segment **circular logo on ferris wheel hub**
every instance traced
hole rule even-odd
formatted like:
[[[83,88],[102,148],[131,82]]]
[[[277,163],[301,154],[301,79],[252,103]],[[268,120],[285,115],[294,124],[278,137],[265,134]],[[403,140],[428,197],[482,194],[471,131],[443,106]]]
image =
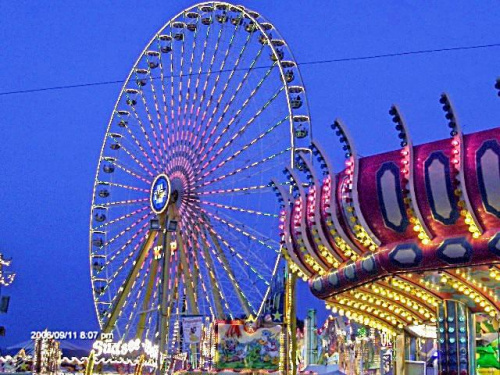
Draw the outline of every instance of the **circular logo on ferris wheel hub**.
[[[168,178],[165,174],[159,174],[154,180],[151,187],[150,196],[150,205],[153,212],[159,215],[165,211],[167,207],[170,198],[171,188],[170,182]]]

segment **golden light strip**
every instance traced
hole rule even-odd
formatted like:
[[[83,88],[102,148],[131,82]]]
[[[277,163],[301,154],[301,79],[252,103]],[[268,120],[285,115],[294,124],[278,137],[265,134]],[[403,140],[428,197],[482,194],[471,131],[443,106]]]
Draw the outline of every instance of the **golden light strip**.
[[[350,319],[361,324],[383,331],[392,336],[396,336],[397,332],[394,327],[387,323],[382,319],[375,316],[370,315],[365,312],[357,311],[356,309],[333,302],[327,302],[326,307],[331,310],[335,314],[337,313],[341,316],[345,316]]]

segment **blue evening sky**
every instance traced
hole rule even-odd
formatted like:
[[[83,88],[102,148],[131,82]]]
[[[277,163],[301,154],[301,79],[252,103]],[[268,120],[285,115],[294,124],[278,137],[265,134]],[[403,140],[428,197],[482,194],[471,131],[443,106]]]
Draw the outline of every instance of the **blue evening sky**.
[[[88,255],[88,229],[92,187],[99,153],[108,120],[120,90],[120,83],[99,86],[0,96],[0,252],[13,259],[12,269],[17,272],[16,283],[1,292],[12,296],[9,314],[0,316],[0,324],[7,326],[7,336],[0,339],[1,347],[28,339],[31,330],[94,330],[97,326],[91,294]],[[450,92],[466,133],[497,126],[500,118],[500,101],[493,87],[496,77],[500,75],[500,47],[303,66],[301,70],[307,91],[315,135],[339,161],[340,152],[328,126],[335,117],[341,117],[350,128],[361,155],[367,155],[397,147],[398,141],[387,111],[393,102],[398,103],[417,143],[446,137],[448,132],[438,100],[442,91]],[[195,2],[187,1],[9,1],[0,1],[0,92],[124,79],[138,55],[155,32],[171,17]],[[299,62],[376,55],[399,52],[500,43],[498,18],[500,3],[496,1],[418,1],[238,0],[244,5],[261,13],[278,28]],[[301,287],[299,316],[304,316],[307,307],[321,307],[305,287]]]

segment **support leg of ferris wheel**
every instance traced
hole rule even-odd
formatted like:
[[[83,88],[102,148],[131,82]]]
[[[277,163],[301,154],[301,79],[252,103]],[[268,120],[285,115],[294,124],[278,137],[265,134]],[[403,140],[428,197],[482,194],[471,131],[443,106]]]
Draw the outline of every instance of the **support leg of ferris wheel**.
[[[212,240],[217,250],[217,254],[220,258],[221,262],[227,273],[230,281],[241,304],[244,310],[246,315],[249,316],[253,314],[252,310],[246,299],[243,295],[241,289],[237,286],[236,281],[233,270],[231,268],[217,237],[211,231],[207,231]],[[208,221],[207,217],[204,219]]]
[[[167,359],[169,349],[165,346],[169,343],[169,338],[173,340],[177,339],[174,337],[170,338],[170,325],[172,313],[174,309],[175,302],[179,300],[178,291],[179,293],[179,282],[174,282],[173,289],[168,300],[168,304],[166,310],[166,324],[161,328],[163,329],[162,334],[165,340],[163,345],[163,352],[158,353],[164,353],[165,356],[163,362]],[[181,267],[177,267],[175,278],[175,280],[181,280]],[[158,366],[162,365],[159,358],[158,361]],[[172,346],[170,349],[174,348]]]
[[[285,294],[284,329],[286,330],[285,339],[285,345],[288,350],[285,357],[285,362],[284,366],[285,374],[296,375],[297,373],[296,357],[297,349],[296,324],[296,286],[297,276],[290,271],[288,262],[286,267]]]
[[[190,307],[189,312],[195,315],[199,315],[199,310],[194,291],[194,286],[197,281],[194,278],[189,265],[187,261],[183,240],[180,231],[180,227],[178,227],[177,232],[177,250],[180,255],[180,261],[184,278],[185,289]]]
[[[166,226],[169,220],[174,218],[173,205],[170,205],[167,210],[167,217],[160,221],[160,228],[163,238],[163,260],[161,276],[162,282],[162,286],[159,298],[159,313],[160,313],[158,330],[159,336],[159,340],[157,364],[157,374],[160,375],[162,366],[162,354],[165,353],[167,337],[169,334],[168,327],[168,323],[170,319],[170,314],[171,310],[167,304],[169,292],[169,276],[171,251],[170,247],[171,237],[171,232],[168,232]]]
[[[187,261],[186,252],[185,254],[183,240],[179,229],[178,228],[177,237],[177,251],[179,251],[180,257],[180,261],[183,274],[184,278],[184,282],[185,292],[187,296],[189,304],[188,314],[199,315],[199,309],[194,291],[197,280],[193,276],[192,271]],[[195,368],[196,366],[196,344],[192,344],[190,347],[191,356],[195,352],[194,357],[191,357],[191,362]]]
[[[137,338],[141,339],[145,329],[147,316],[152,312],[147,310],[150,305],[152,293],[155,286],[155,282],[160,262],[160,260],[155,258],[152,265],[149,276],[142,308],[142,313],[141,311],[136,335],[136,339]],[[165,248],[165,235],[160,235],[159,241],[159,245],[162,252]],[[164,223],[160,225],[164,228]]]
[[[136,336],[136,338],[141,339],[143,334],[146,327],[146,320],[148,315],[152,312],[147,310],[150,305],[152,293],[154,289],[155,280],[157,275],[159,264],[160,263],[158,259],[154,259],[149,276],[144,299],[143,304],[142,311],[140,314]],[[159,246],[164,246],[161,241]]]
[[[185,288],[190,307],[188,311],[189,314],[199,315],[199,307],[197,303],[197,297],[195,293],[198,279],[195,276],[195,271],[196,267],[191,268],[187,260],[187,257],[184,248],[184,242],[178,227],[177,236],[177,250],[180,254],[180,260],[183,273],[184,276]],[[195,353],[191,360],[191,362],[195,368],[197,367],[196,360],[197,362],[196,344],[192,344],[190,348],[191,356]]]
[[[118,301],[114,305],[109,318],[106,323],[102,329],[102,332],[106,333],[110,333],[114,328],[114,326],[118,318],[119,314],[132,287],[137,275],[140,270],[142,265],[152,246],[156,237],[156,231],[150,231],[145,242],[143,244],[140,249],[137,257],[135,261],[134,265],[127,278],[120,295],[119,294]]]
[[[224,319],[224,314],[220,292],[215,275],[215,269],[214,264],[209,252],[208,246],[204,242],[201,247],[202,251],[203,251],[204,257],[208,267],[209,279],[215,306],[217,314],[216,319]]]
[[[200,291],[200,282],[199,284],[200,271],[197,265],[199,264],[198,259],[198,253],[196,250],[191,253],[191,255],[193,258],[192,275],[192,279],[194,282],[194,286],[193,284],[194,289],[194,293],[198,298]],[[194,248],[196,249],[195,245]]]
[[[95,353],[92,349],[88,357],[88,358],[84,375],[93,375],[93,372],[95,360]]]

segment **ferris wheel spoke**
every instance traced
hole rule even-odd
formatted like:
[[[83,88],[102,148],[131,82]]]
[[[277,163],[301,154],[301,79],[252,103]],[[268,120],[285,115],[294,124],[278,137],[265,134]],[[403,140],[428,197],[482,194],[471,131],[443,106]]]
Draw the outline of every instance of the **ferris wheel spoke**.
[[[214,142],[208,148],[201,159],[202,162],[208,158],[211,154],[213,150],[217,149],[216,154],[212,156],[202,165],[201,170],[203,170],[212,162],[228,147],[239,137],[243,135],[246,131],[255,121],[269,106],[279,95],[280,93],[284,92],[284,87],[279,88],[264,104],[242,127],[238,128],[237,132],[228,140],[224,144],[224,145],[218,148],[217,147],[223,137],[224,132],[219,135]],[[251,96],[237,111],[226,127],[228,130],[232,123],[237,119],[236,124],[240,124],[239,123],[243,117],[239,115],[247,108],[245,103],[253,98]]]
[[[242,307],[246,315],[255,314],[255,310],[238,283],[232,268],[220,243],[219,240],[226,246],[233,255],[237,254],[230,245],[217,234],[207,222],[207,219],[198,214],[192,213],[192,215],[197,215],[199,219],[199,222],[207,232],[213,246],[210,246],[210,249],[217,260],[223,268],[231,283],[236,293]]]
[[[128,219],[148,209],[150,207],[146,206],[145,206],[141,208],[134,211],[130,213],[125,214],[119,217],[98,226],[94,227],[94,230],[104,228],[117,223],[118,222]]]
[[[117,201],[113,201],[100,204],[102,206],[108,207],[129,206],[137,204],[141,204],[142,205],[146,202],[148,202],[148,198],[142,198],[138,199],[126,200]]]
[[[203,273],[201,266],[201,264],[197,258],[195,261],[195,266],[197,269],[198,278],[195,278],[195,280],[199,280],[202,289],[202,293],[208,305],[209,311],[210,311],[210,315],[213,320],[218,318],[218,316],[223,317],[222,310],[222,305],[218,295],[215,292],[211,294],[210,291],[214,290],[207,288],[204,280]],[[193,244],[193,248],[201,255],[201,248],[197,245]],[[210,278],[208,271],[204,273]],[[210,299],[210,295],[212,295],[213,300]]]
[[[199,309],[204,312],[206,311],[203,298],[204,294],[202,289],[200,289],[201,284],[199,279],[200,275],[199,258],[197,250],[194,245],[192,237],[192,233],[186,229],[186,231],[181,231],[184,239],[184,245],[186,249],[186,254],[188,263],[192,265],[192,277],[194,289],[194,293],[199,304]],[[208,306],[211,306],[210,301]]]
[[[170,75],[169,73],[170,79],[170,121],[172,128],[170,133],[175,135],[176,128],[175,130],[174,103],[174,57],[175,49],[172,47],[173,48],[170,54]],[[172,40],[172,45],[174,45],[173,41]]]
[[[180,64],[178,79],[177,92],[177,103],[176,124],[177,122],[176,129],[177,129],[176,134],[178,136],[178,140],[182,140],[183,134],[183,124],[181,121],[181,115],[183,99],[182,93],[183,85],[183,78],[184,74],[183,69],[184,69],[185,51],[185,41],[186,37],[184,37],[181,43]]]
[[[158,146],[159,150],[161,156],[164,151],[166,151],[165,144],[165,139],[163,127],[162,125],[163,121],[167,119],[165,115],[166,107],[164,93],[162,92],[163,99],[164,103],[163,113],[161,112],[157,92],[156,94],[155,81],[155,77],[154,79],[150,68],[147,69],[147,74],[149,78],[149,84],[151,92],[153,96],[156,115],[156,119],[158,126],[158,132],[161,139],[160,144],[163,145],[163,152],[159,144]],[[144,101],[144,93],[142,88],[141,91],[141,95]],[[161,75],[159,79],[162,79]]]
[[[114,264],[114,260],[123,253],[123,251],[127,249],[134,241],[137,237],[143,233],[143,230],[140,230],[130,239],[121,247],[116,251],[110,259],[106,261],[102,268],[101,272],[105,270],[108,275],[112,273],[112,277],[108,276],[107,282],[110,283],[115,280],[119,273],[123,268],[119,268],[118,272],[115,270],[111,269]],[[127,258],[131,258],[137,251],[141,243],[138,243],[133,246],[128,255]],[[108,267],[110,270],[108,271]]]
[[[216,318],[220,319],[224,319],[224,311],[223,302],[226,308],[226,311],[231,311],[228,304],[227,300],[224,296],[222,288],[219,285],[218,281],[216,274],[216,269],[209,251],[209,247],[207,239],[203,238],[200,254],[205,263],[205,268],[207,275],[208,273],[211,288],[210,289],[214,303],[216,311],[217,311]]]
[[[235,263],[237,263],[241,269],[242,272],[247,275],[248,280],[250,280],[250,276],[248,271],[250,271],[262,282],[267,286],[269,286],[267,279],[262,273],[258,271],[255,264],[251,264],[249,260],[248,261],[248,256],[244,255],[237,251],[235,247],[228,243],[229,236],[233,237],[234,240],[240,242],[242,246],[249,246],[246,244],[244,244],[236,238],[235,233],[230,231],[228,227],[224,228],[222,225],[218,227],[221,231],[215,231],[210,225],[210,232],[220,240],[226,247],[234,258],[239,260]],[[259,259],[259,261],[253,260],[258,263],[266,269],[265,263]],[[225,234],[225,236],[220,235],[222,230]],[[207,212],[203,210],[203,213],[209,216]],[[275,250],[272,248],[270,248],[274,254]]]
[[[232,194],[259,194],[263,192],[260,190],[265,190],[272,191],[272,186],[268,184],[262,184],[264,185],[245,186],[225,189],[209,190],[200,190],[197,194],[201,196],[206,195]]]
[[[161,145],[163,142],[159,140],[156,130],[155,121],[152,117],[150,111],[146,98],[142,89],[139,90],[142,101],[146,114],[151,130],[154,140],[155,138],[156,148],[158,151],[159,156],[159,160],[157,160],[160,165],[164,165],[163,164],[164,157],[163,152]],[[155,110],[159,124],[161,124],[161,117],[159,112],[159,108],[157,102],[156,93],[154,89],[154,84],[151,84],[153,94]],[[163,132],[159,129],[162,137],[163,137]],[[162,125],[157,125],[160,126]]]
[[[228,276],[228,268],[223,266],[224,264],[214,247],[213,243],[208,238],[208,233],[205,228],[201,229],[200,228],[198,219],[195,222],[194,217],[187,220],[193,228],[196,228],[198,235],[202,240],[203,246],[203,259],[205,262],[205,266],[209,270],[211,277],[210,276],[211,289],[215,299],[220,299],[231,319],[233,318],[233,308],[230,307],[230,302],[227,295],[233,296],[235,292],[238,293],[236,287]],[[222,282],[223,278],[221,274],[224,274],[225,278],[229,278],[229,286],[223,287]],[[238,296],[238,304],[243,307],[241,299],[247,297]],[[218,269],[215,265],[214,260],[215,258],[222,269]],[[225,288],[231,288],[226,291]],[[224,315],[223,311],[220,312]]]
[[[152,330],[153,326],[153,318],[156,316],[159,309],[159,304],[157,303],[159,287],[154,288],[154,292],[150,302],[149,309],[144,312],[140,312],[147,317],[147,322],[145,328],[145,333],[140,335],[136,335],[137,338],[142,339],[148,339],[150,336],[150,331],[155,332],[155,329]],[[138,329],[144,330],[140,325],[140,320],[138,324]],[[150,341],[154,342],[155,338],[151,336]],[[160,266],[158,272],[161,272],[161,268]]]
[[[112,160],[109,158],[104,158],[104,160],[113,165],[117,167],[124,172],[140,181],[149,185],[151,184],[151,180],[147,179],[145,176],[127,167],[120,163],[115,159],[116,160]]]
[[[167,171],[170,173],[180,175],[178,174],[185,173],[181,180],[187,184],[191,184],[194,180],[195,177],[194,172],[190,164],[189,160],[179,158],[167,164]]]
[[[219,163],[215,166],[205,172],[200,178],[205,178],[219,169],[229,162],[236,159],[241,154],[252,146],[256,144],[266,136],[268,135],[286,121],[290,116],[286,116],[280,120],[269,128],[264,132],[260,134],[249,142],[244,145],[237,151]],[[209,160],[202,169],[205,170],[207,165],[212,164]]]
[[[108,315],[108,319],[103,329],[103,332],[108,333],[112,331],[120,313],[121,309],[126,301],[128,295],[139,272],[144,265],[144,261],[149,252],[150,249],[156,238],[156,232],[150,231],[147,237],[139,251],[128,276],[120,287],[115,297],[116,302],[113,305],[112,310]]]
[[[188,109],[191,97],[191,89],[192,79],[195,61],[195,52],[197,47],[198,35],[203,33],[199,33],[200,25],[199,25],[201,17],[199,15],[196,19],[194,33],[192,40],[190,57],[189,62],[189,67],[187,75],[186,91],[188,91],[184,97],[182,94],[182,79],[184,75],[183,73],[182,64],[181,65],[181,77],[179,95],[178,122],[180,120],[182,112],[182,128],[180,136],[180,141],[184,140],[187,141],[190,133],[190,124],[187,119]],[[202,59],[199,66],[198,79],[199,79],[201,72],[203,59]],[[208,26],[205,42],[207,41],[210,29],[210,25]],[[206,49],[206,42],[204,46]],[[205,48],[203,52],[205,52]]]
[[[210,17],[210,22],[207,28],[207,30],[203,44],[203,48],[201,56],[195,84],[194,93],[192,97],[189,113],[188,124],[190,123],[194,111],[196,100],[198,97],[199,84],[200,84],[203,68],[203,61],[205,60],[205,56],[207,48],[211,26],[213,21],[213,17]],[[196,126],[196,123],[193,125]]]
[[[219,45],[222,35],[224,28],[224,23],[222,23],[218,34],[216,44],[215,42],[214,52],[211,58],[208,70],[204,75],[205,78],[204,81],[202,93],[200,99],[196,97],[193,98],[194,101],[198,100],[198,103],[204,103],[206,97],[206,93],[210,78],[211,78],[214,63],[217,55],[219,51]],[[195,116],[194,124],[202,123],[199,120],[200,108],[198,105]]]
[[[240,24],[237,23],[234,29],[230,39],[229,44],[225,49],[225,53],[224,55],[213,84],[209,96],[204,107],[203,113],[201,117],[200,123],[204,122],[207,115],[209,109],[212,103],[214,98],[214,94],[219,84],[222,73],[225,73],[225,65],[235,41],[236,33],[238,32]],[[201,102],[201,103],[205,103],[205,96],[203,96]],[[210,126],[211,120],[207,121],[207,126]],[[247,39],[247,43],[251,36],[250,33]],[[216,106],[213,111],[217,110]]]
[[[268,266],[265,261],[266,252],[272,256],[277,252],[273,249],[268,249],[271,251],[261,251],[260,257],[256,257],[248,248],[250,247],[254,248],[256,246],[260,251],[261,247],[258,243],[250,241],[247,238],[236,231],[232,231],[226,226],[216,223],[208,222],[212,232],[228,249],[232,257],[237,260],[238,265],[240,266],[250,281],[250,271],[262,282],[266,285],[269,285],[266,273],[270,271]],[[243,268],[243,264],[248,267],[247,268]],[[248,251],[243,252],[244,249]]]
[[[250,209],[228,205],[218,203],[204,200],[200,200],[200,203],[210,206],[225,209],[227,210],[241,212],[247,214],[262,216],[274,217],[278,218],[278,215],[265,212],[258,211]]]
[[[120,150],[121,150],[126,153],[127,156],[136,164],[146,173],[151,177],[155,176],[154,175],[149,168],[146,167],[128,148],[124,146],[124,142],[123,141],[120,145]],[[127,142],[128,142],[127,138],[123,137],[123,139],[127,140]],[[135,148],[135,147],[132,143],[131,146]]]
[[[189,68],[187,76],[188,77],[188,81],[186,85],[187,90],[186,99],[184,102],[183,113],[183,121],[186,122],[186,118],[189,104],[191,96],[191,85],[194,67],[195,53],[197,47],[197,43],[199,27],[199,19],[202,17],[198,17],[196,23],[196,28],[194,32],[193,41],[191,48],[191,52],[190,59]]]
[[[230,236],[234,239],[236,239],[235,233],[228,230],[228,227],[222,225],[218,226],[219,231],[215,231],[212,224],[208,222],[207,214],[206,210],[202,209],[202,215],[206,218],[204,222],[208,230],[215,236],[226,246],[230,253],[232,257],[238,259],[247,266],[249,270],[253,272],[257,277],[267,285],[269,284],[265,277],[257,270],[256,265],[258,262],[260,268],[264,270],[268,268],[265,263],[260,257],[253,257],[254,264],[253,265],[248,261],[251,256],[251,251],[246,254],[242,254],[233,246],[227,241],[229,240],[228,236]],[[248,247],[248,244],[244,244],[238,239],[236,240],[241,243],[240,248],[244,248]],[[221,231],[225,232],[225,236],[221,235]],[[276,252],[275,249],[271,248],[272,252]]]
[[[179,139],[179,134],[181,130],[179,125],[179,117],[181,102],[179,99],[180,95],[180,87],[182,80],[182,68],[184,60],[185,38],[184,31],[178,35],[182,35],[181,39],[177,40],[177,44],[174,42],[175,38],[172,42],[172,46],[176,45],[179,43],[181,44],[180,51],[180,72],[176,75],[177,70],[175,68],[176,63],[174,61],[174,57],[176,57],[178,49],[174,47],[170,53],[169,52],[170,58],[170,116],[171,120],[172,130],[170,134],[174,135],[173,139],[175,141]],[[175,78],[179,77],[179,82],[177,95],[175,93],[176,84],[175,83]],[[170,24],[171,31],[172,33],[173,24]],[[177,106],[175,104],[176,96],[177,98]],[[175,110],[177,108],[177,118]]]
[[[227,213],[223,212],[219,212],[220,216],[227,219],[225,220],[230,222],[234,225],[239,227],[240,229],[245,230],[255,237],[260,237],[260,241],[262,241],[268,245],[266,246],[271,246],[276,253],[280,253],[279,247],[280,247],[279,242],[263,234],[258,230],[252,226],[244,223],[231,216]],[[260,260],[260,257],[255,259]]]
[[[151,157],[142,144],[139,140],[131,130],[128,124],[125,128],[127,132],[127,133],[132,139],[134,143],[139,149],[144,157],[145,157],[151,167],[156,171],[158,171],[158,167],[153,161]],[[127,137],[124,139],[128,141]],[[131,145],[133,143],[129,141]]]
[[[185,264],[184,273],[184,278],[186,281],[186,289],[188,292],[188,296],[190,296],[190,303],[191,307],[189,311],[199,315],[200,313],[201,304],[202,300],[200,295],[200,291],[198,283],[199,269],[197,266],[197,257],[193,250],[188,243],[190,243],[186,235],[182,235],[182,246],[184,251],[181,254],[181,261],[182,259],[182,254],[184,254],[184,260]]]
[[[194,180],[194,174],[192,169],[188,163],[187,161],[179,162],[178,160],[173,162],[172,162],[167,165],[167,171],[170,173],[178,175],[183,172],[186,174],[181,180],[186,183],[189,184]]]
[[[208,305],[211,316],[214,320],[216,316],[212,307],[213,304],[209,297],[209,293],[207,288],[205,284],[199,259],[198,255],[201,251],[197,243],[194,242],[194,236],[195,234],[193,230],[189,230],[187,235],[186,242],[184,242],[188,244],[189,252],[191,256],[193,264],[193,279],[195,282],[195,293],[199,298],[200,304],[201,306],[202,298],[203,296]],[[201,285],[202,291],[199,290],[199,285]]]
[[[233,270],[227,259],[218,239],[211,231],[207,231],[214,247],[211,247],[212,252],[220,263],[223,268],[226,272],[229,279],[236,293],[242,307],[246,315],[248,316],[252,314],[255,315],[256,311],[252,305],[250,301],[241,288],[236,278]],[[208,227],[206,223],[201,223],[208,229]]]
[[[136,109],[133,105],[132,109],[135,119],[140,128],[142,132],[142,134],[148,145],[156,162],[155,166],[161,166],[161,162],[160,159],[157,154],[148,134],[142,121],[138,114]]]
[[[137,292],[135,294],[136,298],[132,299],[133,303],[131,309],[129,316],[128,314],[127,322],[125,326],[125,331],[123,336],[128,338],[133,324],[137,318],[137,315],[141,313],[141,299],[144,292],[148,292],[147,288],[144,288],[146,281],[148,278],[147,276],[152,273],[152,268],[154,260],[152,256],[151,258],[145,272],[144,271],[142,275],[141,282],[137,288]],[[137,337],[137,330],[134,336]]]
[[[140,143],[134,138],[135,143],[131,142],[128,138],[128,136],[113,133],[113,135],[109,135],[110,140],[111,139],[119,145],[119,152],[122,151],[125,155],[119,153],[117,157],[111,156],[103,156],[102,159],[124,159],[128,160],[130,159],[146,173],[150,176],[155,176],[151,169],[146,166],[135,154],[143,154],[146,158],[147,162],[152,166],[152,160],[148,156]],[[130,129],[126,129],[130,132],[129,134],[133,137],[135,136],[130,131]],[[131,148],[128,147],[129,144]]]
[[[234,230],[241,234],[247,238],[253,240],[265,247],[266,247],[275,252],[280,252],[276,248],[272,246],[267,243],[267,238],[259,234],[262,238],[259,238],[254,234],[249,233],[246,229],[247,229],[244,225],[240,224],[236,225],[232,222],[218,216],[203,208],[201,209],[203,213],[223,224],[232,230]]]
[[[121,328],[118,331],[119,338],[123,340],[128,336],[128,325],[130,322],[125,318],[122,317],[127,314],[126,312],[130,306],[130,301],[136,301],[136,298],[130,298],[131,294],[134,294],[134,297],[136,297],[137,293],[140,293],[140,291],[136,292],[136,286],[141,278],[143,278],[142,274],[139,272],[136,276],[132,283],[132,287],[126,298],[124,303],[118,314],[117,319],[117,324],[119,324]],[[112,309],[113,304],[115,303],[116,299],[113,299],[109,305]],[[144,268],[142,266],[141,270]]]
[[[229,228],[233,229],[247,238],[249,238],[266,247],[276,253],[280,253],[277,249],[280,245],[276,242],[270,241],[267,236],[265,236],[253,228],[240,222],[233,217],[230,217],[216,210],[217,214],[227,217],[227,220],[211,212],[207,209],[199,206],[192,203],[188,203],[189,210],[192,212],[201,212],[198,216],[202,221],[207,222],[209,216],[224,224],[221,228],[228,234],[235,234],[229,230]],[[244,261],[253,256],[253,255],[250,251],[247,256],[239,254],[237,250],[235,250],[233,246],[227,244],[231,250],[231,254]],[[254,257],[255,263],[259,263],[259,267],[262,269],[266,269],[267,267],[260,257]],[[221,241],[225,241],[225,239],[221,237],[219,233],[210,227],[211,232],[215,235],[218,236]],[[255,270],[255,266],[251,266],[251,270]],[[276,245],[274,247],[267,242]],[[249,247],[245,245],[240,248]],[[262,278],[260,274],[257,277]],[[257,236],[261,236],[260,240]],[[257,273],[259,271],[253,271]]]
[[[213,109],[209,119],[206,121],[206,125],[202,134],[201,132],[200,142],[204,143],[203,139],[204,139],[207,132],[214,119],[216,114],[219,110],[223,99],[232,80],[235,75],[235,71],[239,70],[239,65],[253,34],[254,33],[250,33],[247,38],[245,44],[241,50],[239,55],[235,62],[233,67],[218,98],[217,97],[216,105]],[[212,129],[208,137],[211,138],[215,132],[222,121],[223,118],[229,109],[231,105],[232,100],[237,97],[234,94],[233,97],[227,102],[222,111],[222,113],[219,117],[216,125]],[[255,63],[263,50],[264,46],[262,46],[254,60],[251,66]],[[246,72],[240,84],[244,82],[249,75],[251,68]],[[204,113],[202,117],[202,121],[200,122],[200,126],[203,122],[206,114]],[[199,127],[198,134],[201,130]],[[208,111],[208,105],[206,109]],[[211,96],[214,94],[212,92]]]
[[[161,130],[161,134],[163,147],[164,151],[166,152],[170,146],[170,139],[168,135],[170,132],[170,122],[168,113],[169,111],[167,101],[167,89],[165,83],[166,79],[164,71],[164,62],[160,53],[159,66],[161,88],[163,108],[163,121],[165,121],[165,132],[167,137],[165,142],[164,137],[163,130]],[[152,86],[153,84],[153,78],[150,74],[150,80]],[[170,50],[170,54],[174,53]]]
[[[130,260],[133,259],[140,245],[140,242],[133,247],[129,253],[124,259],[120,259],[120,266],[110,275],[112,276],[108,276],[108,280],[110,283],[117,279],[120,274],[125,268]]]
[[[271,173],[269,172],[281,169],[283,164],[271,163],[266,163],[266,167],[265,168],[261,167],[259,170],[255,170],[247,168],[242,172],[246,172],[246,174],[238,176],[238,180],[250,179],[258,177],[261,177],[267,173]],[[224,178],[230,177],[231,176],[224,175]],[[284,151],[280,154],[284,154],[287,150]],[[223,179],[221,179],[216,182],[222,181]],[[274,161],[277,161],[282,159],[278,159]]]
[[[221,139],[226,133],[237,118],[245,110],[252,99],[262,86],[267,78],[270,76],[276,64],[273,64],[266,72],[264,76],[250,93],[241,106],[237,110],[233,116],[226,123],[226,125],[218,135],[212,145],[214,148],[218,145]],[[212,138],[218,129],[226,114],[228,112],[237,96],[243,91],[239,84],[233,95],[229,100],[212,130],[207,138],[205,138],[205,130],[201,136],[203,140],[201,148],[201,152],[204,153],[207,145],[212,143]],[[247,81],[250,74],[244,76],[244,79],[240,83]],[[248,73],[250,72],[252,68],[250,68]],[[202,158],[203,161],[206,158]]]
[[[153,76],[151,66],[148,61],[146,72],[149,80],[149,84],[150,90],[153,96],[154,104],[157,120],[158,128],[158,132],[160,136],[161,140],[159,144],[157,144],[159,149],[160,155],[163,157],[162,153],[166,151],[165,144],[164,132],[162,124],[163,120],[165,120],[168,127],[168,119],[166,115],[167,111],[166,101],[165,94],[163,87],[163,76],[161,56],[161,50],[159,44],[158,47],[160,50],[159,54],[160,76],[160,80],[162,85],[162,89],[163,109],[163,115],[161,112],[158,97],[156,90],[155,81],[157,78]],[[144,92],[141,87],[141,95],[143,99],[144,105],[146,105],[145,100]],[[158,45],[159,43],[159,37],[157,37]],[[163,152],[160,145],[160,143],[163,147]],[[153,121],[149,122],[153,125]],[[151,127],[154,129],[154,126]]]
[[[205,267],[210,277],[211,290],[215,305],[219,316],[223,317],[224,313],[223,304],[227,312],[233,319],[232,311],[228,303],[228,300],[225,294],[224,289],[220,283],[221,278],[210,253],[210,249],[214,255],[213,258],[218,258],[212,250],[212,246],[208,240],[204,231],[200,229],[199,223],[193,219],[189,218],[187,221],[197,234],[197,238],[201,238],[202,247],[202,251],[200,254],[205,263]]]
[[[138,89],[126,89],[127,100],[126,102],[132,110],[136,119],[138,122],[149,145],[150,143],[149,136],[147,135],[146,130],[142,123],[139,119],[139,115],[137,109],[137,99],[136,101],[137,94],[139,94],[142,102],[144,111],[148,122],[159,153],[159,159],[157,156],[154,148],[150,147],[157,162],[161,165],[163,160],[162,150],[160,146],[160,142],[156,133],[156,127],[148,105],[148,101],[145,95],[143,88],[146,84],[145,80],[138,77],[138,70],[136,66],[135,70]],[[154,84],[151,80],[151,62],[149,61],[152,51],[147,51],[144,55],[148,68],[146,71],[150,78],[150,86],[153,94],[154,104],[158,119],[160,120],[159,126],[161,126],[161,118],[158,107],[156,93],[154,88]],[[144,71],[142,68],[140,71]],[[140,85],[139,82],[143,82]]]
[[[114,182],[104,181],[100,180],[96,180],[96,185],[107,186],[112,186],[130,190],[141,192],[149,193],[149,190],[144,188],[140,188],[135,186],[127,185]]]
[[[104,246],[108,246],[115,242],[116,241],[121,237],[126,234],[135,227],[137,226],[146,219],[150,216],[148,212],[146,214],[135,221],[117,234],[109,240],[107,240],[104,244]],[[141,231],[145,229],[149,223],[150,222],[146,222],[140,229]]]
[[[144,280],[144,278],[147,274],[147,272],[137,274],[127,298],[118,315],[117,321],[119,322],[122,327],[120,334],[120,339],[123,341],[134,338],[129,336],[131,327],[135,319],[137,306],[142,292],[140,286]],[[133,294],[134,298],[131,298]]]
[[[121,271],[125,269],[123,265],[125,259],[128,264],[128,259],[133,258],[137,252],[146,237],[146,236],[143,230],[136,232],[133,238],[128,239],[126,243],[115,252],[111,254],[113,255],[107,260],[103,266],[103,270],[107,273],[107,281],[111,286],[116,280],[116,283],[124,283],[123,279],[118,278]],[[134,244],[133,242],[137,239],[140,241]],[[128,254],[122,255],[127,252],[125,251],[128,250]],[[119,259],[118,258],[119,256],[123,256]]]
[[[244,167],[241,167],[212,179],[213,180],[206,181],[196,186],[196,188],[201,188],[221,181],[227,178],[254,168],[258,166],[261,166],[266,163],[286,153],[292,149],[288,148],[275,154],[268,156],[263,159],[254,162]]]
[[[264,45],[262,45],[257,54],[253,59],[248,69],[245,73],[240,82],[234,91],[232,96],[230,98],[226,103],[222,112],[219,116],[215,126],[212,129],[207,139],[205,140],[206,133],[208,132],[208,127],[205,128],[202,134],[201,132],[201,121],[198,128],[197,133],[201,133],[200,143],[204,145],[208,143],[211,139],[222,122],[226,114],[234,101],[238,95],[242,90],[243,86],[247,81],[254,67],[262,53],[264,49]],[[234,67],[226,84],[228,86],[229,82],[238,68],[239,58],[237,63]],[[222,100],[221,96],[218,100]],[[227,89],[226,85],[224,89]],[[272,70],[272,68],[269,69]]]
[[[157,311],[158,307],[158,303],[155,301],[157,296],[158,288],[154,287],[159,284],[159,272],[161,272],[161,268],[159,260],[156,256],[153,256],[148,278],[148,281],[146,285],[146,289],[137,325],[136,337],[142,340],[144,331],[146,328],[146,320],[151,316],[153,311]],[[164,240],[164,236],[161,235],[159,247],[164,248],[165,244]],[[147,326],[150,326],[151,321],[149,319]]]

